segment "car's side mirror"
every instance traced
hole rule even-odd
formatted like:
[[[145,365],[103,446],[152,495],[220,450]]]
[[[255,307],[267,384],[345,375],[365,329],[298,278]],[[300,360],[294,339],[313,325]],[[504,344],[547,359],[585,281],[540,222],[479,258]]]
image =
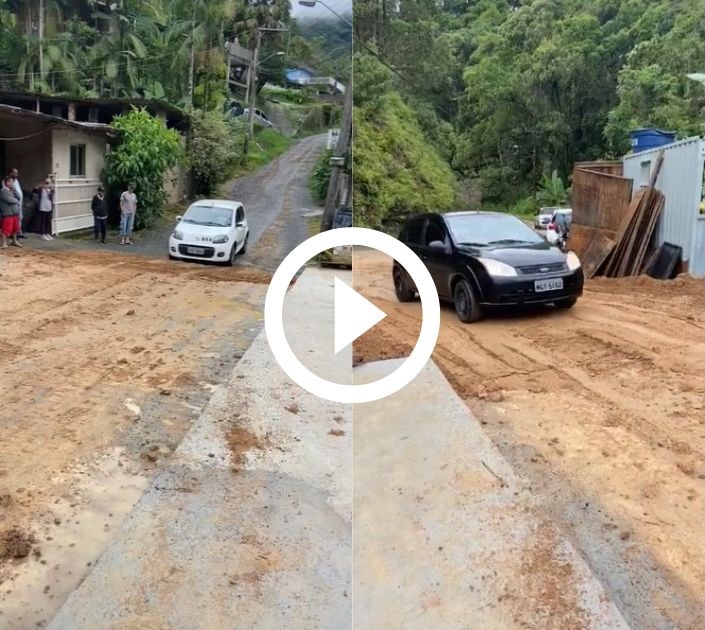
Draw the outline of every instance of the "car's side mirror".
[[[431,241],[429,244],[429,248],[434,251],[442,252],[446,252],[446,247],[444,242],[440,241]]]
[[[181,215],[177,215],[176,217],[176,221],[177,223],[181,221],[183,217]]]
[[[242,220],[236,222],[236,227],[240,227],[244,226],[244,221]]]

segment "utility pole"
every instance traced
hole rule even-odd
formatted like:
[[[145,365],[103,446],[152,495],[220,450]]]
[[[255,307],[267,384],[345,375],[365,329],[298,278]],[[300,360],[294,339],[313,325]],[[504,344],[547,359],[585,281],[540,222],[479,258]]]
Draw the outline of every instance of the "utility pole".
[[[262,37],[263,33],[272,32],[288,32],[288,28],[271,28],[259,27],[257,30],[255,51],[253,61],[250,70],[248,80],[248,123],[249,134],[250,138],[254,138],[254,111],[256,102],[258,75],[259,56],[260,52]]]
[[[248,94],[249,98],[248,107],[248,123],[249,137],[254,138],[254,112],[256,100],[256,95],[257,91],[256,87],[256,83],[258,79],[258,72],[259,54],[262,36],[262,29],[258,28],[256,36],[256,43],[252,65],[250,68],[248,86]]]
[[[44,38],[45,12],[44,0],[40,0],[39,3],[38,29],[39,47],[39,64],[40,80],[44,80],[44,56],[43,52]]]
[[[226,72],[225,83],[226,95],[229,103],[231,96],[230,77],[231,67],[230,42],[231,41],[227,40],[225,48],[226,52]]]
[[[352,130],[352,112],[353,108],[352,87],[351,82],[346,88],[346,96],[340,134],[331,161],[331,176],[327,193],[324,210],[321,220],[321,232],[331,229],[342,182],[342,175],[346,165],[346,157],[349,152]]]
[[[194,84],[195,62],[195,28],[196,4],[194,1],[192,8],[191,35],[190,65],[189,74],[189,111],[193,111],[194,99]]]

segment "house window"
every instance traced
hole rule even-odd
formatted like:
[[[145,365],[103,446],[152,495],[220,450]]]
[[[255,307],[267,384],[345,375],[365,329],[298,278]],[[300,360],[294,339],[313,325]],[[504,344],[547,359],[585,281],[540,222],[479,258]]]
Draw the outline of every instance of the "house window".
[[[85,177],[85,144],[75,144],[70,146],[70,177]]]

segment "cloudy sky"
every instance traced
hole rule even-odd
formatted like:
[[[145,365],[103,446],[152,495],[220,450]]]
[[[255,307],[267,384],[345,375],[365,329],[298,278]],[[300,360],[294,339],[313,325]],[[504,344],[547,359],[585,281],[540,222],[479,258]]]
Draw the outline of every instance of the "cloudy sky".
[[[304,17],[305,15],[320,17],[332,15],[325,6],[319,5],[315,7],[303,7],[298,4],[298,0],[291,0],[292,8],[292,14],[297,17]],[[343,15],[351,13],[352,0],[325,0],[326,4],[335,11]]]

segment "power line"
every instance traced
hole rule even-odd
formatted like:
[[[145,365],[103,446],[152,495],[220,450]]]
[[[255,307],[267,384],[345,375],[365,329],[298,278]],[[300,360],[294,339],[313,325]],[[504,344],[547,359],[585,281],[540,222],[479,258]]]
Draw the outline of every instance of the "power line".
[[[378,53],[370,47],[353,32],[353,39],[369,53],[373,56],[384,66],[409,85],[419,90],[423,94],[426,90],[422,87],[402,74],[400,71],[393,67],[382,58],[379,53]],[[432,102],[426,97],[425,99],[428,104],[435,108],[441,109],[449,118],[453,118],[455,114],[444,106]]]
[[[166,57],[174,57],[173,52],[165,52],[158,55],[143,57],[139,57],[133,60],[115,61],[116,66],[122,66],[130,64],[142,64]],[[87,73],[93,71],[102,71],[105,67],[105,62],[99,65],[84,67],[78,66],[74,69],[70,70],[48,70],[45,74],[60,74]],[[0,73],[0,78],[16,78],[23,76],[39,75],[39,71],[33,72],[26,71],[24,74],[20,73]]]

